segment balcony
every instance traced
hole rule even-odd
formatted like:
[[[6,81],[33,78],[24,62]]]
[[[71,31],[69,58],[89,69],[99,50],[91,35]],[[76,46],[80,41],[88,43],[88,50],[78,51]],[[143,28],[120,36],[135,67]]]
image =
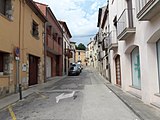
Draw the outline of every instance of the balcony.
[[[47,47],[50,47],[48,48],[53,49],[53,40],[50,35],[47,35]]]
[[[49,34],[47,37],[46,47],[47,51],[52,53],[56,55],[62,55],[62,45],[59,45],[58,42],[53,39],[52,38]]]
[[[59,45],[55,40],[54,43],[54,51],[56,55],[62,55],[62,45]]]
[[[100,31],[98,37],[98,44],[102,44],[103,39],[103,35],[102,31]]]
[[[100,51],[98,54],[97,59],[98,57],[98,61],[102,61],[105,55],[103,51]]]
[[[66,47],[64,54],[66,56],[69,58],[72,58],[73,57],[72,54],[71,50],[67,48]]]
[[[160,1],[158,0],[137,0],[137,8],[138,12],[137,17],[139,20],[139,21],[143,21],[150,20],[155,16],[160,13]]]
[[[104,38],[102,44],[102,50],[108,50],[108,45],[109,37],[107,36],[105,37]]]
[[[118,48],[118,41],[117,37],[116,30],[114,30],[110,32],[108,36],[108,49],[110,50],[114,50]]]
[[[120,16],[117,22],[117,38],[120,40],[125,40],[132,35],[135,34],[136,29],[135,26],[135,9],[124,9],[124,10]]]

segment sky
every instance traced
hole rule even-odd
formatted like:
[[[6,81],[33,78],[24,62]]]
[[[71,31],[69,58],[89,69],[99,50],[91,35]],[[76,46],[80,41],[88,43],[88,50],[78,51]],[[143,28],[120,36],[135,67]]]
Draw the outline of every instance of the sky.
[[[107,4],[106,0],[35,0],[33,1],[40,2],[46,4],[50,7],[57,19],[57,20],[61,20],[66,22],[72,36],[71,42],[72,41],[73,41],[77,43],[77,45],[80,43],[82,43],[86,45],[89,43],[90,39],[94,37],[98,30],[97,26],[98,16],[98,12],[99,8],[104,6]]]

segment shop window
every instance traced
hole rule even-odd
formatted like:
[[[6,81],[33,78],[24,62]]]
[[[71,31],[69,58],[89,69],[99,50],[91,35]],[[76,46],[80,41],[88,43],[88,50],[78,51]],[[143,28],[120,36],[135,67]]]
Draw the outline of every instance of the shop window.
[[[34,37],[38,37],[39,36],[38,25],[33,19],[32,26],[32,34]]]
[[[132,86],[136,88],[141,89],[141,79],[140,64],[139,49],[137,46],[136,49],[135,47],[131,53],[131,57],[132,69]]]
[[[157,56],[158,68],[159,80],[159,94],[160,92],[160,39],[157,43]]]
[[[7,17],[8,18],[12,20],[13,19],[12,14],[13,10],[12,9],[12,5],[11,0],[0,0],[0,13]]]

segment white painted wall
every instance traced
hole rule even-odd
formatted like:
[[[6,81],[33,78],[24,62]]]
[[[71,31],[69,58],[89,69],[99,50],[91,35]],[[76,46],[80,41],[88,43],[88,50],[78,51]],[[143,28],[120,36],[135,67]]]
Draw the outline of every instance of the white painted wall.
[[[142,97],[142,101],[148,104],[155,102],[159,104],[160,104],[160,97],[159,97],[154,94],[159,93],[158,73],[157,58],[156,42],[160,37],[160,15],[155,16],[151,21],[138,21],[135,14],[136,31],[135,35],[131,36],[131,37],[124,41],[119,41],[118,44],[118,48],[117,52],[111,50],[109,56],[109,58],[111,66],[111,78],[112,84],[116,83],[115,79],[116,79],[115,69],[115,65],[114,56],[117,54],[121,55],[120,56],[121,62],[121,66],[122,90],[127,91],[129,91],[138,95]],[[131,60],[130,53],[134,46],[139,46],[140,61],[141,79],[141,90],[136,89],[132,87],[132,77],[131,64]],[[116,14],[118,19],[122,12],[127,6],[126,0],[115,0],[113,4],[109,3],[109,17],[110,31],[115,30],[115,28],[113,25],[113,19]],[[132,5],[136,12],[136,4],[134,0]]]

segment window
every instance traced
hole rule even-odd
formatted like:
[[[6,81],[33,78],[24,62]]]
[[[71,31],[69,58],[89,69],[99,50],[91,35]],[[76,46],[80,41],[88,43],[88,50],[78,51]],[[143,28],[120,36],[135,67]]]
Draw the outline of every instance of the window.
[[[10,72],[9,68],[10,69],[9,67],[10,61],[9,57],[10,59],[9,54],[2,52],[0,52],[0,71],[1,75],[2,75],[6,74],[5,75],[9,74],[9,70]]]
[[[113,20],[114,25],[116,28],[117,30],[117,15],[116,15]]]
[[[0,0],[0,13],[4,15],[8,18],[11,19],[13,19],[12,14],[12,7],[11,0]]]
[[[157,43],[157,56],[158,68],[159,80],[159,93],[160,91],[160,39]]]
[[[131,53],[131,58],[132,72],[132,83],[133,87],[140,89],[141,89],[141,80],[140,65],[139,50],[139,49],[137,46],[136,49],[135,47]]]
[[[78,52],[78,55],[80,55],[80,52]]]
[[[58,44],[61,45],[61,37],[58,37]]]
[[[39,36],[38,25],[33,19],[32,28],[32,34],[34,37],[38,37]]]
[[[52,26],[48,26],[47,29],[48,36],[49,35],[51,35],[52,31]]]

